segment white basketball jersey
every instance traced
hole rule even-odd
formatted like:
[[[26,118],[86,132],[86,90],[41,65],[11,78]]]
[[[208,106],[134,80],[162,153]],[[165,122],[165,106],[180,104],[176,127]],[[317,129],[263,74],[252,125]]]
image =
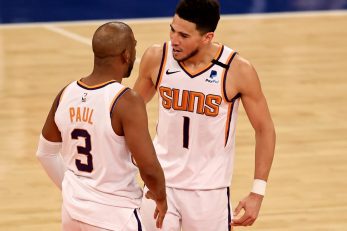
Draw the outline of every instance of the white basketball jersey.
[[[116,102],[128,88],[115,81],[111,81],[95,86],[88,86],[80,81],[75,81],[68,85],[61,94],[60,101],[55,116],[55,121],[60,131],[63,140],[61,153],[68,169],[65,174],[63,182],[63,195],[64,205],[72,218],[94,225],[111,229],[118,228],[113,225],[119,217],[117,208],[139,208],[142,196],[142,191],[136,181],[137,168],[132,162],[131,155],[126,145],[124,137],[116,135],[111,125],[111,118]],[[130,210],[130,214],[134,211]]]
[[[236,53],[229,48],[220,44],[220,48],[212,62],[203,69],[192,72],[182,63],[176,61],[173,57],[171,43],[169,42],[164,44],[162,60],[156,85],[159,97],[159,117],[157,127],[157,134],[154,143],[159,160],[164,170],[167,186],[176,188],[196,190],[215,189],[230,186],[232,175],[235,144],[235,127],[240,94],[231,99],[227,99],[225,91],[225,80],[230,64]]]

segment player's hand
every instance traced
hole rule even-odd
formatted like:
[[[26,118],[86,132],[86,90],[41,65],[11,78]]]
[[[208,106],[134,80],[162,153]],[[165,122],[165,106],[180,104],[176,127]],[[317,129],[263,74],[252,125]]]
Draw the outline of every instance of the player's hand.
[[[230,225],[233,226],[248,226],[252,225],[255,221],[257,219],[262,202],[264,196],[257,194],[251,192],[249,195],[239,202],[238,206],[235,208],[234,213],[234,217],[238,216],[241,210],[243,209],[244,211],[243,215],[241,217],[233,219]]]
[[[156,227],[158,228],[162,228],[163,221],[168,208],[167,206],[167,202],[166,198],[159,200],[157,200],[155,196],[151,191],[147,191],[147,192],[145,195],[147,199],[151,199],[155,201],[156,203],[156,208],[154,212],[154,219],[156,219]]]

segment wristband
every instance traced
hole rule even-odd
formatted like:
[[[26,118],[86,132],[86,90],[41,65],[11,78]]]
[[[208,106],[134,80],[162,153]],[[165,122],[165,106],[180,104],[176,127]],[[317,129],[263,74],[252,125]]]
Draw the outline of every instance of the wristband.
[[[266,186],[267,182],[263,180],[258,179],[254,179],[252,191],[251,192],[264,196],[265,194]]]

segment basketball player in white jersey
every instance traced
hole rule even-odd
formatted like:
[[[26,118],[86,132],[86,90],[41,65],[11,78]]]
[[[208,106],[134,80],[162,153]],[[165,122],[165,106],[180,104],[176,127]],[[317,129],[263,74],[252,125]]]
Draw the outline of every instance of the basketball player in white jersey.
[[[132,30],[128,25],[120,22],[111,22],[103,25],[97,29],[93,37],[92,43],[94,54],[94,70],[89,76],[73,82],[64,88],[56,97],[43,128],[39,143],[37,155],[46,172],[54,182],[62,191],[63,198],[62,213],[62,230],[71,231],[111,230],[120,231],[138,231],[145,230],[142,226],[138,210],[142,197],[142,191],[136,181],[137,168],[132,161],[132,157],[136,162],[142,178],[149,190],[146,196],[156,201],[156,207],[153,211],[157,227],[161,227],[167,208],[165,188],[165,181],[162,169],[159,163],[148,131],[147,116],[144,102],[135,92],[121,85],[122,78],[130,75],[135,59],[136,53],[135,49],[136,43]]]
[[[147,49],[141,60],[139,76],[133,88],[148,102],[158,91],[159,99],[159,117],[154,145],[165,174],[167,190],[168,210],[163,226],[163,231],[228,231],[234,226],[251,226],[258,216],[274,154],[275,138],[275,130],[257,74],[252,65],[233,50],[221,44],[213,42],[214,33],[220,17],[219,4],[216,0],[181,0],[178,4],[171,24],[170,41],[160,45],[155,45]],[[234,211],[235,218],[232,217],[229,201],[229,188],[233,172],[235,144],[235,129],[238,106],[241,100],[255,132],[256,145],[255,150],[255,167],[253,189],[238,205]],[[147,230],[156,230],[148,214],[154,205],[145,197],[140,210]]]

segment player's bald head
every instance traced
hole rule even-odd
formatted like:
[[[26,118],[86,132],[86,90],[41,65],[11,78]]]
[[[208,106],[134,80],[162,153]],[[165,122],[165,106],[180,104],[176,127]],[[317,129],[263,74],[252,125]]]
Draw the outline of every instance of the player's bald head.
[[[95,56],[99,58],[104,58],[112,56],[118,56],[128,48],[134,45],[134,37],[133,33],[131,29],[127,24],[120,22],[108,22],[99,27],[94,34],[92,42],[93,51]]]

